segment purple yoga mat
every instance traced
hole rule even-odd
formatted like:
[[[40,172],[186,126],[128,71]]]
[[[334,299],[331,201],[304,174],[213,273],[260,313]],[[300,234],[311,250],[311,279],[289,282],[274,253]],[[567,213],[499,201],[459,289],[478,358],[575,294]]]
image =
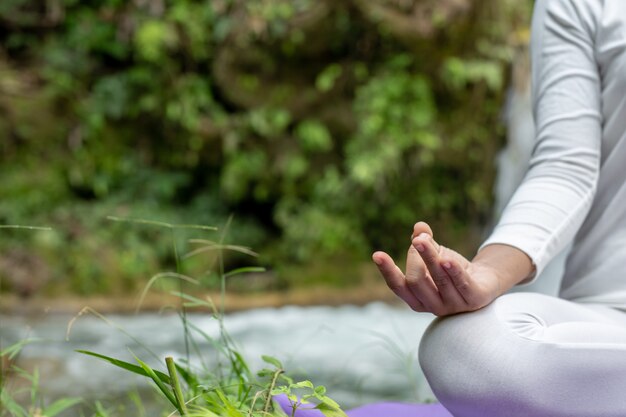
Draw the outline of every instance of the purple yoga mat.
[[[395,403],[376,403],[363,406],[350,410],[346,412],[349,417],[454,417],[440,404],[417,404]]]
[[[384,403],[376,403],[363,406],[351,410],[347,410],[346,413],[349,417],[453,417],[441,404],[411,404],[386,402]],[[299,406],[294,417],[324,417],[320,411],[311,409],[311,405],[308,404]],[[288,398],[284,395],[273,397],[289,416],[291,412],[291,407]]]

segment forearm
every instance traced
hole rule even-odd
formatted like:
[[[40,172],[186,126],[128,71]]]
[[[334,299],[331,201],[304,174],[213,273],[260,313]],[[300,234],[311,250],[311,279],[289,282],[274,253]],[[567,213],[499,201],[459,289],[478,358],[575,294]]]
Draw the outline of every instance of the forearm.
[[[512,246],[501,244],[492,244],[481,249],[472,261],[475,266],[492,270],[498,279],[498,290],[497,296],[502,295],[512,287],[517,284],[532,276],[534,269],[533,263],[526,253]]]

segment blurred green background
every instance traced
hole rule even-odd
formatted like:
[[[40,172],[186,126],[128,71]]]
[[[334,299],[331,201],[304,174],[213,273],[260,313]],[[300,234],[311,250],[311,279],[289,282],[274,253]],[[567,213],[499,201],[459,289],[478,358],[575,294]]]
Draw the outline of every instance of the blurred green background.
[[[0,224],[51,226],[52,233],[0,229],[0,290],[23,294],[119,294],[142,287],[155,271],[173,269],[170,235],[159,230],[106,220],[108,215],[223,227],[233,215],[226,241],[251,247],[261,254],[257,260],[231,256],[226,267],[257,264],[270,270],[261,289],[285,289],[316,284],[353,285],[375,248],[403,257],[414,222],[427,219],[443,243],[471,256],[491,219],[496,155],[504,144],[505,132],[501,116],[515,48],[526,42],[530,0],[1,0],[0,11]],[[177,238],[183,251],[194,249],[180,232]],[[219,239],[219,233],[206,233],[208,239]]]

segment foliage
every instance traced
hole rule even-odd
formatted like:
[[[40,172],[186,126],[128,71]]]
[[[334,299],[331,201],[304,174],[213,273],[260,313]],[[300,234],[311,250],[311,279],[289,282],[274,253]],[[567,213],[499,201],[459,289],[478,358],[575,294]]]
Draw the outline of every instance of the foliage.
[[[286,395],[292,408],[292,415],[303,405],[320,410],[326,417],[346,417],[339,405],[326,395],[326,387],[318,386],[307,380],[296,382],[286,375],[282,363],[275,358],[268,356],[261,357],[270,367],[259,370],[255,377],[242,357],[230,343],[229,338],[223,338],[225,344],[220,346],[225,356],[232,360],[232,371],[226,376],[219,377],[215,374],[204,375],[202,371],[194,371],[175,363],[172,357],[166,357],[167,374],[152,368],[140,359],[136,359],[140,366],[103,355],[88,351],[78,352],[102,359],[129,372],[139,374],[152,380],[162,395],[181,416],[216,417],[220,416],[243,417],[286,416],[281,408],[273,404],[273,396]],[[179,373],[187,389],[185,393],[179,380]]]
[[[38,340],[26,339],[0,350],[0,358],[3,362],[0,365],[0,416],[23,417],[39,417],[37,416],[53,417],[72,407],[81,402],[80,398],[67,397],[56,400],[50,404],[46,404],[39,388],[39,372],[36,370],[31,374],[8,361],[14,361],[24,346],[30,343],[38,342]],[[24,379],[27,383],[27,387],[18,389],[13,392],[9,392],[10,385],[7,377],[8,373],[15,374],[15,378]],[[15,400],[17,396],[28,395],[28,405],[25,406]],[[4,358],[6,358],[8,366],[4,369]]]
[[[52,224],[57,232],[26,239],[16,247],[0,236],[0,251],[34,249],[33,255],[49,266],[48,281],[76,280],[58,287],[82,293],[114,292],[138,286],[135,281],[156,265],[170,265],[165,243],[146,234],[137,238],[104,222],[105,215],[162,218],[175,222],[222,224],[234,212],[233,239],[248,245],[267,247],[262,264],[275,265],[341,257],[361,263],[375,247],[402,254],[411,225],[422,218],[431,221],[443,241],[469,253],[490,213],[494,158],[504,135],[499,118],[515,31],[527,25],[528,2],[490,0],[453,2],[370,0],[331,1],[291,0],[151,0],[147,1],[7,0],[0,7],[0,115],[0,176],[0,223]],[[114,251],[115,241],[129,247],[136,258]]]
[[[170,252],[175,259],[176,271],[159,273],[155,277],[172,276],[179,279],[178,291],[173,292],[180,297],[180,313],[185,332],[185,343],[188,348],[186,357],[176,361],[171,357],[165,357],[166,370],[161,371],[152,367],[146,362],[133,354],[137,365],[99,353],[83,350],[77,352],[105,361],[125,371],[145,377],[153,382],[165,403],[162,415],[175,415],[195,417],[286,417],[281,407],[273,404],[274,397],[278,395],[286,396],[292,409],[291,416],[304,404],[319,410],[325,417],[347,417],[338,404],[326,395],[326,389],[307,380],[296,382],[285,374],[285,369],[279,360],[270,356],[261,357],[268,367],[253,373],[225,328],[223,297],[219,307],[210,299],[204,300],[185,293],[184,282],[201,283],[201,276],[195,279],[182,274],[184,260],[191,258],[180,253],[176,233],[182,231],[203,232],[215,232],[215,227],[187,224],[174,224],[143,219],[112,218],[114,221],[158,229],[170,243]],[[10,393],[5,386],[4,372],[0,372],[0,416],[22,417],[53,416],[80,403],[80,399],[62,398],[49,405],[45,405],[38,395],[38,372],[30,375],[13,365],[12,369],[30,382],[31,402],[33,406],[25,408],[14,399],[20,392]],[[224,244],[224,237],[228,230],[227,226],[218,241],[209,241],[205,239],[191,239],[204,245],[187,255],[202,255],[219,278],[223,296],[226,278],[255,271],[259,268],[240,268],[225,273],[224,258],[225,251],[235,251],[251,255],[257,255],[248,249],[240,246]],[[187,320],[186,309],[193,306],[207,308],[218,323],[220,331],[218,338],[213,338]],[[0,351],[0,358],[6,357],[11,360],[18,354],[22,347],[33,341],[25,340]],[[205,356],[214,352],[200,352],[196,339],[199,335],[215,348],[216,357],[209,360]],[[93,415],[102,417],[116,415],[114,410],[108,410],[98,402]],[[68,338],[75,321],[85,312],[91,312],[108,322],[107,318],[86,307],[68,324]],[[189,348],[193,348],[199,357],[197,363],[190,362]],[[150,290],[151,282],[145,290]],[[124,333],[137,341],[132,335]]]
[[[181,314],[188,346],[197,346],[192,334],[201,336],[214,346],[218,355],[213,368],[203,367],[199,369],[190,363],[189,354],[182,360],[185,366],[176,363],[172,357],[165,358],[167,372],[158,371],[139,358],[134,357],[139,366],[104,355],[87,351],[80,352],[106,361],[129,372],[141,375],[152,380],[162,395],[181,416],[216,417],[220,416],[245,417],[284,416],[281,408],[273,406],[272,402],[275,395],[287,395],[294,412],[302,404],[309,404],[314,401],[314,406],[327,417],[346,417],[338,404],[325,395],[325,388],[321,386],[316,387],[309,381],[296,382],[285,374],[285,369],[278,359],[268,356],[261,357],[270,367],[259,371],[254,375],[225,328],[223,299],[218,307],[210,300],[203,300],[184,293],[183,281],[194,281],[188,277],[180,282]],[[249,272],[256,268],[243,268],[225,272],[223,258],[225,251],[236,251],[255,256],[249,249],[238,246],[223,244],[226,228],[217,242],[194,239],[203,242],[205,246],[194,251],[190,255],[216,253],[216,258],[210,260],[219,277],[223,297],[226,279],[238,274]],[[187,321],[185,308],[202,306],[212,311],[214,319],[218,321],[220,330],[219,339],[214,339]],[[130,220],[133,222],[166,228],[173,232],[182,229],[192,229],[198,231],[210,229],[206,227],[193,225],[179,225],[143,220]],[[180,276],[184,258],[180,254],[174,234],[171,235],[172,253],[176,260],[177,269],[176,275]],[[206,363],[201,352],[197,352],[201,357],[199,363]],[[179,376],[183,380],[186,388],[184,393]]]

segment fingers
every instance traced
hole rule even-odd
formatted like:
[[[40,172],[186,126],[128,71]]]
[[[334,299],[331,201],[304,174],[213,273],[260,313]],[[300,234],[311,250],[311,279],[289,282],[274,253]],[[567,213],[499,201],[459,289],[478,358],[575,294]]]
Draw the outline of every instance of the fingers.
[[[425,233],[431,236],[432,237],[434,237],[432,230],[428,224],[420,221],[414,225],[413,232],[411,238],[411,240],[423,233]]]
[[[440,255],[441,247],[434,241],[430,235],[423,233],[413,240],[413,245],[419,253],[431,276],[433,281],[444,304],[450,306],[461,306],[467,303],[457,289],[451,277],[446,269],[444,269],[443,264],[451,265],[450,261],[442,259]]]
[[[482,285],[473,278],[476,272],[469,261],[454,251],[439,245],[432,237],[432,231],[426,223],[420,222],[414,226],[412,243],[409,249],[407,258],[406,275],[385,252],[377,252],[373,254],[373,258],[390,289],[410,306],[414,311],[427,311],[439,316],[443,316],[460,312],[474,310],[482,306],[486,303],[481,300],[488,285]]]
[[[427,311],[422,303],[407,286],[407,282],[404,275],[400,269],[394,262],[389,255],[383,252],[375,252],[372,256],[373,261],[374,261],[386,282],[388,287],[400,298],[410,306],[413,310],[421,312]]]
[[[454,286],[467,305],[474,305],[474,292],[471,286],[471,281],[469,276],[465,270],[456,262],[453,260],[443,260],[442,266],[452,282]]]
[[[442,301],[437,288],[432,279],[421,257],[413,245],[408,249],[406,271],[406,284],[408,288],[417,299],[421,301],[424,306],[431,312],[437,311],[441,307]]]

